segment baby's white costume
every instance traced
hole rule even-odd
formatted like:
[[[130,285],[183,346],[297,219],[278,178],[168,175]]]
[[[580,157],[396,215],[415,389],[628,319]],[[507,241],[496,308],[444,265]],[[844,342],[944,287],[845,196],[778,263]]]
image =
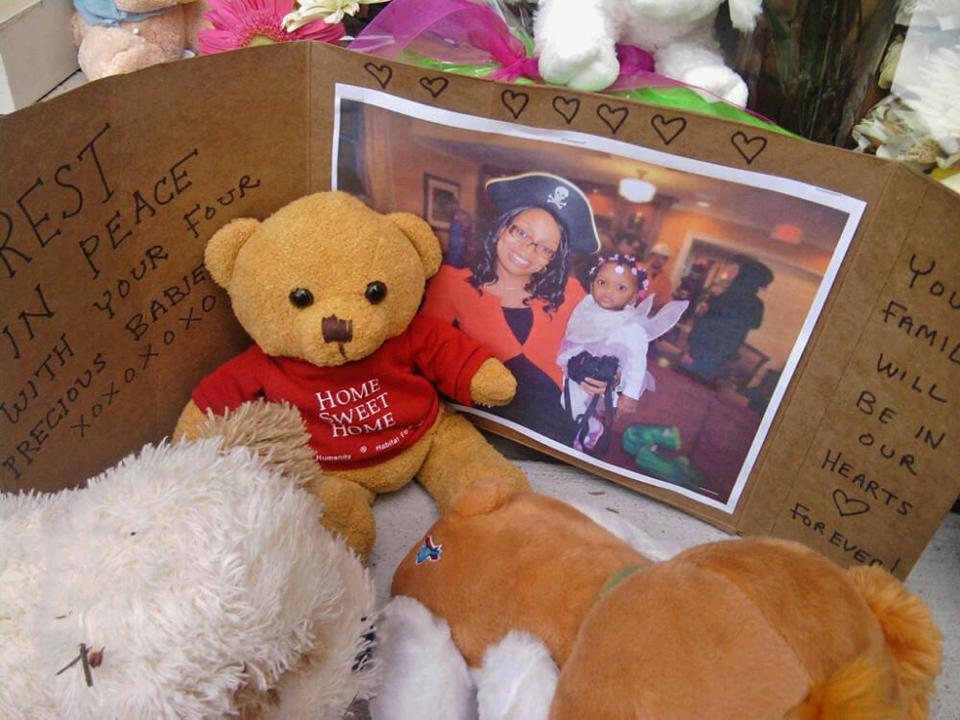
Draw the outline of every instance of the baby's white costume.
[[[620,382],[614,390],[613,401],[615,406],[618,392],[634,399],[639,399],[644,390],[655,390],[654,378],[647,370],[647,352],[649,344],[675,325],[690,303],[686,301],[670,301],[654,317],[649,317],[654,296],[650,295],[638,306],[627,306],[620,310],[609,310],[600,307],[591,295],[587,295],[577,306],[570,316],[557,360],[564,373],[565,386],[569,392],[569,411],[574,420],[585,412],[592,396],[583,390],[578,383],[568,380],[567,364],[569,360],[584,350],[597,357],[607,355],[614,356],[619,360]]]

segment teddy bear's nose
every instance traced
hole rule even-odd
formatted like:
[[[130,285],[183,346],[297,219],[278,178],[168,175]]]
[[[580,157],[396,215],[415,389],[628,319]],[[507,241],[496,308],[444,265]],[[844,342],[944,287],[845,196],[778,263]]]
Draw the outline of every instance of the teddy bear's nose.
[[[352,321],[340,319],[335,315],[322,318],[321,325],[322,336],[325,342],[330,343],[334,342],[341,343],[349,342],[352,338]]]

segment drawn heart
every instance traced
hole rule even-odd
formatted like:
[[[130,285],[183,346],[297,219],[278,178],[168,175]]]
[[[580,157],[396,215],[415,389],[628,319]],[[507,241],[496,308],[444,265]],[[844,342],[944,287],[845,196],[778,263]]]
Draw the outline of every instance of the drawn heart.
[[[433,98],[437,98],[447,87],[449,83],[448,79],[443,77],[438,76],[433,78],[425,77],[421,77],[419,80],[419,84],[430,93]]]
[[[610,129],[615,134],[623,124],[629,113],[628,109],[624,107],[615,108],[603,102],[597,109],[597,113],[600,118]]]
[[[841,517],[853,516],[865,513],[870,510],[870,505],[865,501],[855,498],[851,498],[841,489],[836,489],[833,493],[833,500]]]
[[[382,89],[385,89],[391,80],[393,73],[392,69],[387,65],[377,65],[371,62],[367,62],[363,67],[378,83]]]
[[[750,164],[763,152],[767,144],[767,138],[757,136],[749,139],[742,131],[736,131],[731,138],[731,142],[743,158]]]
[[[662,114],[655,114],[650,121],[653,128],[665,145],[669,146],[686,128],[686,121],[683,117],[678,117],[667,120]]]
[[[562,116],[568,126],[578,114],[580,107],[580,101],[575,98],[568,99],[561,96],[556,96],[553,100],[552,105],[554,110]]]
[[[510,112],[515,119],[518,119],[526,107],[529,101],[529,95],[523,92],[515,92],[511,90],[504,90],[501,95],[501,100],[503,104]]]

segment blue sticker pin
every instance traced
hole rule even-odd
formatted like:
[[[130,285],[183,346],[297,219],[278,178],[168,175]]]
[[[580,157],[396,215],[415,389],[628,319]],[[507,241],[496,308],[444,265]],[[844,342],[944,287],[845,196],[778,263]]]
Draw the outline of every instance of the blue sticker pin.
[[[425,540],[423,546],[419,548],[415,564],[419,565],[426,561],[433,562],[441,560],[442,546],[434,543],[432,537],[428,535]]]

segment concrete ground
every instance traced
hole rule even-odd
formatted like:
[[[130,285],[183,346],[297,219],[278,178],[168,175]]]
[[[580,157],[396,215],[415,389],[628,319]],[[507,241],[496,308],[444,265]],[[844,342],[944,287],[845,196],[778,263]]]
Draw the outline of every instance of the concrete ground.
[[[676,551],[707,542],[729,538],[727,534],[676,509],[571,467],[557,463],[511,443],[496,440],[498,447],[524,469],[535,491],[567,500],[581,500],[605,509],[643,529],[655,540]],[[941,526],[907,579],[907,585],[929,604],[944,635],[944,665],[936,686],[938,693],[931,706],[931,720],[960,720],[960,567],[960,515],[951,513]],[[387,601],[393,571],[410,548],[422,541],[425,532],[438,516],[432,501],[419,485],[412,484],[399,492],[378,498],[374,507],[379,536],[370,561],[381,607]],[[355,708],[351,717],[361,720],[367,716],[363,708]]]

